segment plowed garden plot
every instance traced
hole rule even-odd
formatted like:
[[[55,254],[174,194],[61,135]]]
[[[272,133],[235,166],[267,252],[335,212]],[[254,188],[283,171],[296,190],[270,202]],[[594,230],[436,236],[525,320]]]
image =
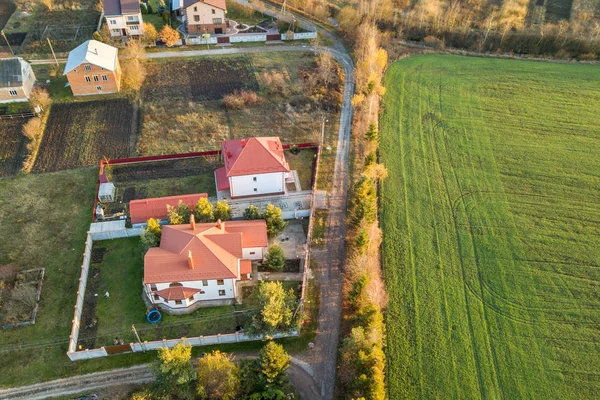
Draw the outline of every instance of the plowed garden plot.
[[[133,133],[134,118],[134,108],[130,102],[124,99],[78,103],[58,104],[52,107],[37,159],[33,171],[38,172],[45,172],[87,166],[97,165],[102,158],[123,158],[131,155],[130,144]]]
[[[182,62],[152,63],[148,69],[148,75],[153,78],[146,81],[142,94],[144,102],[179,99],[198,101],[219,100],[225,95],[241,89],[258,91],[258,83],[255,76],[252,60],[248,57],[238,57],[223,59],[205,59]]]
[[[22,166],[24,147],[25,149],[26,139],[22,133],[22,127],[29,120],[24,118],[18,119],[10,119],[0,120],[0,176],[14,175],[19,171]]]

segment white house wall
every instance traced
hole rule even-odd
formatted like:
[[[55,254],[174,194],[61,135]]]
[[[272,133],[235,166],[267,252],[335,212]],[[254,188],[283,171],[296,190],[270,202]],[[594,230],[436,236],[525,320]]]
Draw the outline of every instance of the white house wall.
[[[266,194],[279,193],[283,193],[285,190],[285,172],[277,172],[275,173],[271,173],[251,175],[247,175],[230,177],[230,189],[232,197],[253,196]]]
[[[122,29],[126,29],[128,35],[143,35],[143,20],[141,12],[137,14],[129,14],[114,16],[106,16],[106,22],[112,37],[122,36]],[[127,17],[136,17],[139,22],[137,31],[130,28],[134,25],[127,25]],[[116,29],[120,32],[115,32]]]
[[[252,260],[261,260],[264,258],[264,254],[265,248],[261,247],[253,247],[251,248],[243,248],[242,255],[243,253],[243,259]]]
[[[197,292],[194,296],[194,301],[217,300],[231,299],[235,298],[235,279],[224,279],[223,285],[217,285],[217,280],[208,280],[208,286],[203,286],[202,281],[191,281],[179,282],[185,287],[200,289],[206,293],[202,294]],[[166,302],[161,298],[159,296],[159,300],[152,299],[153,303],[160,304],[158,303],[167,304],[172,308],[185,307],[191,304],[183,301],[181,305],[176,305],[174,300]],[[156,283],[156,291],[158,291],[169,288],[170,283]],[[219,296],[219,290],[225,290],[225,296]],[[152,293],[151,285],[146,285],[149,293]]]

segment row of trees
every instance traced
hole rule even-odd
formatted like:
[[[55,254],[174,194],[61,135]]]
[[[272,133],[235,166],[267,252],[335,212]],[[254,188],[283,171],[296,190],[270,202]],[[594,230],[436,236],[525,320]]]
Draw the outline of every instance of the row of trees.
[[[130,400],[187,399],[216,399],[223,400],[244,399],[253,400],[266,399],[281,400],[294,397],[294,390],[289,381],[286,371],[292,360],[282,346],[272,341],[268,341],[259,352],[258,358],[237,361],[230,355],[216,350],[199,359],[195,368],[192,359],[192,347],[182,342],[171,348],[159,348],[158,357],[153,366],[156,376],[156,381],[147,388],[132,395]]]

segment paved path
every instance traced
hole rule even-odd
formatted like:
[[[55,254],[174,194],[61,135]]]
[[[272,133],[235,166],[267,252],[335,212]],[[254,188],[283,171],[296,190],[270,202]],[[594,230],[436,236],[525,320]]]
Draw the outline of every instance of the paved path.
[[[154,374],[150,368],[150,364],[142,364],[137,366],[83,375],[15,388],[0,390],[0,400],[39,400],[54,397],[65,396],[84,393],[88,394],[101,393],[103,388],[151,382],[154,378]],[[311,375],[313,371],[309,365],[302,361],[292,357],[292,362],[287,372],[292,383],[304,400],[318,398],[318,389],[315,385]],[[256,352],[234,354],[239,358],[254,358],[258,356]]]

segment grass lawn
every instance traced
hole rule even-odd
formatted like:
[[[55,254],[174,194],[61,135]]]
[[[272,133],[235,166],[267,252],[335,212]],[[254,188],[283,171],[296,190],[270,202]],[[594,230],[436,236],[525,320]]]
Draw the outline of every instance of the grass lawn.
[[[269,16],[264,15],[257,11],[253,11],[252,8],[243,6],[231,0],[226,1],[227,8],[227,12],[226,17],[237,22],[252,26],[266,19],[270,19]]]
[[[390,298],[387,311],[388,381],[390,398],[523,398],[592,399],[600,392],[598,347],[600,342],[600,263],[598,241],[600,233],[600,116],[600,69],[590,66],[434,55],[413,57],[393,64],[385,75],[386,89],[381,127],[381,158],[390,172],[382,187],[383,265]]]
[[[285,151],[285,157],[288,162],[291,169],[297,171],[302,190],[310,190],[312,187],[312,179],[314,162],[316,155],[316,149],[306,149],[298,151],[298,154],[294,154],[290,151]]]

